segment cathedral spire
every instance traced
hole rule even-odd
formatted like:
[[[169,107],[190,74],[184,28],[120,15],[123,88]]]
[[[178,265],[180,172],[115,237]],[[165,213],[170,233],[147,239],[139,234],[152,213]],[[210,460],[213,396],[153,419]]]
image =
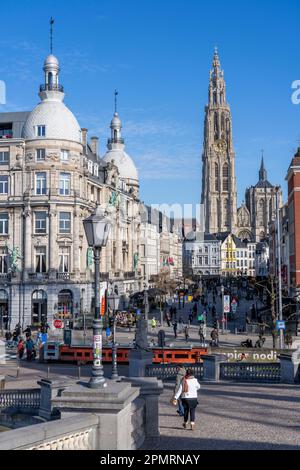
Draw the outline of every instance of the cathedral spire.
[[[221,68],[218,50],[217,47],[215,47],[213,59],[212,68],[210,72],[209,98],[209,106],[215,106],[226,105],[226,86],[224,78],[224,73]]]
[[[218,49],[216,46],[214,50],[213,67],[215,69],[220,67],[220,62],[218,53]]]
[[[266,181],[267,179],[267,172],[264,165],[264,151],[262,151],[261,168],[260,166],[259,175],[259,180],[262,181]]]
[[[210,71],[208,104],[205,108],[204,147],[202,159],[203,160],[202,183],[202,195],[201,200],[205,210],[205,229],[207,233],[231,232],[235,233],[237,222],[237,196],[235,170],[235,156],[233,144],[231,111],[226,99],[226,87],[223,70],[221,68],[218,50],[215,48],[212,67]]]

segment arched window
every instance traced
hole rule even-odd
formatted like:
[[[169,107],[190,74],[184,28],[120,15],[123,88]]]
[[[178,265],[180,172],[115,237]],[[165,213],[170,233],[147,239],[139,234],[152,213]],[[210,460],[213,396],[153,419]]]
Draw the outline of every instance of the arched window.
[[[32,293],[32,318],[31,322],[33,327],[37,327],[42,325],[40,324],[47,322],[47,295],[45,291],[41,290],[37,290]]]
[[[214,171],[215,187],[215,191],[219,191],[219,167],[218,163],[215,163],[214,166]]]
[[[225,132],[225,114],[223,113],[222,112],[221,125],[222,132]]]
[[[59,292],[58,297],[58,314],[60,318],[65,319],[72,319],[73,315],[73,295],[72,291],[68,290],[63,290]]]
[[[214,134],[216,139],[218,138],[219,132],[218,133],[219,128],[218,121],[218,115],[217,111],[214,115]]]
[[[8,298],[9,300],[8,293],[4,290],[0,290],[0,328],[3,329],[7,330],[9,325],[9,317]]]
[[[223,178],[223,191],[228,191],[229,189],[229,166],[226,162],[223,166],[222,174]]]
[[[53,85],[53,74],[54,73],[50,72],[48,74],[48,83],[50,86]]]
[[[265,217],[265,203],[263,199],[262,198],[259,202],[258,211],[258,220],[261,225],[265,224],[264,223]]]
[[[223,206],[223,223],[225,226],[229,226],[229,206],[228,199],[224,199]]]

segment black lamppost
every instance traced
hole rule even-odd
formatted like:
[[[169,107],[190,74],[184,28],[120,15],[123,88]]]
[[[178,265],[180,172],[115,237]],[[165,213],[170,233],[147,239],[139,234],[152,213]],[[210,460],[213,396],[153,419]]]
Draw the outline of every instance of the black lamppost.
[[[93,361],[92,374],[89,383],[89,388],[102,388],[106,386],[105,380],[103,375],[102,356],[102,330],[103,326],[101,313],[100,310],[100,257],[102,247],[106,246],[111,225],[111,221],[106,215],[103,209],[98,204],[95,213],[83,221],[86,236],[89,247],[94,247],[95,279],[95,312],[93,324]]]
[[[112,352],[112,369],[111,380],[115,380],[119,379],[117,367],[117,353],[116,332],[116,311],[119,309],[120,299],[118,292],[117,286],[115,286],[113,293],[108,296],[108,304],[113,313],[113,331]]]

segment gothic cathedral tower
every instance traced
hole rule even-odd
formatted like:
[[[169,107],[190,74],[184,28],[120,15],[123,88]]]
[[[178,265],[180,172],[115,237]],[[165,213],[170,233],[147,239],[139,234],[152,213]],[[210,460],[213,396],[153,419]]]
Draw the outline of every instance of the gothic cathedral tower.
[[[235,170],[235,155],[233,146],[232,129],[232,120],[230,108],[226,100],[226,88],[223,69],[221,70],[219,58],[217,50],[215,50],[213,62],[213,67],[210,72],[209,95],[209,102],[205,109],[204,142],[202,180],[202,196],[201,201],[204,206],[205,216],[205,233],[211,233],[230,232],[235,234],[237,222],[237,196]]]

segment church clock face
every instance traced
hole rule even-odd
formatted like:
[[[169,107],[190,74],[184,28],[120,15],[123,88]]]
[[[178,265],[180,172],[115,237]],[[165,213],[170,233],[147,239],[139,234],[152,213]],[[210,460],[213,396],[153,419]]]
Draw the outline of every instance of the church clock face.
[[[227,148],[227,144],[225,140],[218,140],[213,144],[213,147],[214,151],[218,154],[222,154],[226,152]]]

